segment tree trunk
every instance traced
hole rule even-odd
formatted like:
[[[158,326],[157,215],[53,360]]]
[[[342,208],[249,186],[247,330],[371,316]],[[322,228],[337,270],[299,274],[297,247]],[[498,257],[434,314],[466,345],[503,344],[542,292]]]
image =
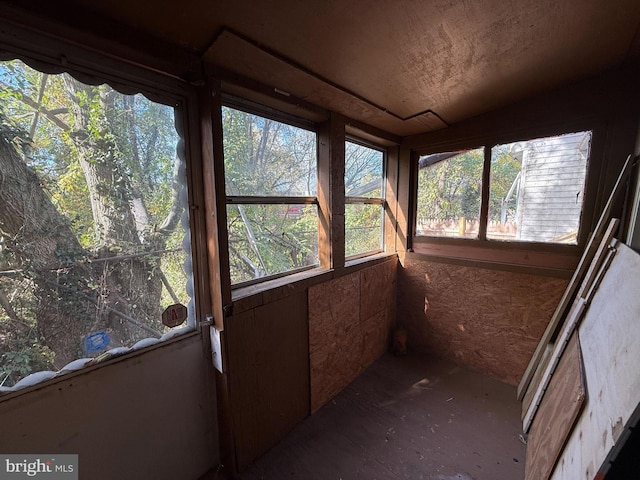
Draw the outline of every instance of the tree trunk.
[[[99,316],[96,307],[95,293],[87,285],[92,276],[83,262],[85,253],[64,218],[60,215],[43,188],[37,175],[23,161],[13,147],[0,133],[0,236],[5,241],[2,253],[7,265],[19,271],[23,277],[34,284],[33,290],[37,300],[37,329],[43,343],[48,346],[56,353],[55,366],[59,368],[75,358],[82,352],[82,340]]]
[[[74,124],[70,135],[78,154],[78,159],[87,183],[99,247],[128,246],[132,248],[140,244],[130,206],[131,191],[126,173],[119,166],[117,159],[118,149],[109,130],[97,88],[80,83],[66,73],[63,79],[72,99],[72,108],[74,115]]]
[[[140,319],[143,323],[160,328],[162,282],[158,270],[161,264],[157,257],[143,257],[131,258],[124,262],[118,260],[108,261],[108,257],[119,257],[123,254],[141,254],[147,251],[163,249],[165,242],[161,235],[149,235],[150,226],[140,224],[150,220],[141,196],[133,187],[124,164],[123,149],[119,148],[115,139],[124,136],[124,132],[114,132],[115,115],[122,115],[114,105],[112,96],[99,94],[99,89],[81,83],[68,75],[64,75],[65,84],[73,102],[74,124],[71,137],[78,154],[78,160],[85,176],[90,196],[93,216],[97,234],[98,257],[105,260],[102,264],[102,275],[109,294],[103,297],[109,310],[109,325],[116,333],[114,340],[124,344],[147,337],[148,333],[126,320],[125,316]],[[134,154],[138,147],[132,145],[130,154]],[[140,236],[143,231],[146,237]]]

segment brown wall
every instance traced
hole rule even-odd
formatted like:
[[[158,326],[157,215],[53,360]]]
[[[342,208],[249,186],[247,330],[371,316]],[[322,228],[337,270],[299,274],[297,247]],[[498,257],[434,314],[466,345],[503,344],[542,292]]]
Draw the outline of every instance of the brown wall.
[[[514,385],[518,383],[540,338],[558,303],[581,254],[580,248],[554,250],[533,245],[518,249],[495,242],[435,242],[420,237],[407,245],[414,250],[400,255],[401,265],[398,276],[398,319],[409,331],[409,348],[453,360],[462,365]],[[410,162],[410,150],[438,149],[499,143],[507,136],[515,140],[586,128],[594,129],[588,188],[590,200],[583,213],[586,235],[593,228],[628,155],[633,152],[637,136],[640,107],[640,91],[637,87],[637,69],[630,68],[604,75],[539,96],[501,110],[466,121],[438,132],[404,138],[401,158],[405,164]],[[406,172],[400,183],[399,198],[407,199],[412,190],[411,181]],[[404,199],[400,205],[401,210],[410,211],[410,202]],[[622,214],[622,201],[613,211],[616,217]],[[411,232],[411,225],[400,226]]]
[[[0,453],[79,454],[79,478],[100,480],[153,478],[170,480],[199,478],[218,464],[217,433],[214,420],[215,404],[210,400],[211,392],[206,375],[212,374],[207,367],[200,334],[191,334],[186,338],[92,368],[62,377],[57,381],[30,388],[0,402]]]
[[[388,349],[390,332],[395,322],[396,286],[397,259],[393,256],[393,260],[352,273],[309,288],[309,332],[311,383],[311,409],[313,413],[343,389]]]
[[[232,317],[226,319],[224,333],[226,348],[225,363],[233,444],[238,470],[242,470],[282,439],[289,431],[350,382],[386,350],[388,343],[388,334],[395,317],[395,287],[397,258],[394,254],[375,261],[333,271],[323,271],[316,275],[298,274],[284,281],[267,282],[236,294]]]
[[[236,459],[239,469],[243,469],[269,449],[309,414],[309,369],[307,307],[307,294],[305,290],[289,296],[237,313],[226,321],[225,328],[228,355],[226,360],[229,383],[229,400]]]
[[[517,384],[528,363],[531,356],[567,285],[568,280],[475,267],[404,258],[398,274],[398,323],[408,330],[408,345],[410,350],[424,352],[454,361],[471,369],[513,385]]]

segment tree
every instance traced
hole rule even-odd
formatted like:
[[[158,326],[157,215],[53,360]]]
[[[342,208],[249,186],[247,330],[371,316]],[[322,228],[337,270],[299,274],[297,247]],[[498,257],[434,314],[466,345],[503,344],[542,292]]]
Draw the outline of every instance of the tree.
[[[251,204],[232,202],[227,209],[231,279],[236,283],[317,264],[318,220],[316,205],[289,205],[277,199],[284,197],[312,197],[316,195],[317,173],[316,135],[304,129],[224,106],[222,113],[223,119],[226,191],[228,197],[252,196],[261,199]],[[347,141],[345,148],[345,190],[347,196],[382,198],[383,176],[383,152]],[[347,206],[345,218],[346,226],[346,252],[352,254],[375,250],[380,247],[382,211],[379,205],[354,205]]]
[[[348,141],[345,146],[345,193],[347,197],[384,199],[384,156],[382,151],[373,148]],[[345,256],[351,256],[381,249],[383,208],[381,205],[364,203],[356,199],[351,199],[345,206]]]
[[[477,219],[480,211],[483,153],[482,149],[477,149],[455,154],[451,154],[436,162],[419,170],[418,207],[417,218],[426,218],[438,220],[453,220],[461,218],[472,219]]]
[[[0,63],[0,97],[2,112],[0,144],[0,338],[3,344],[2,363],[3,376],[11,382],[45,363],[56,369],[83,354],[83,339],[95,330],[109,333],[112,348],[150,336],[159,337],[165,329],[159,319],[163,304],[186,301],[185,287],[177,288],[178,282],[187,283],[182,268],[184,254],[175,256],[182,239],[177,229],[184,202],[178,195],[184,183],[184,168],[175,153],[177,140],[171,108],[151,102],[140,95],[122,95],[106,85],[96,86],[85,85],[69,75],[42,74],[17,61]],[[17,358],[31,360],[18,366]]]
[[[228,196],[250,196],[262,198],[261,203],[229,205],[227,209],[231,279],[235,283],[311,265],[317,261],[317,218],[316,207],[312,205],[291,205],[283,202],[278,198],[299,196],[304,197],[315,196],[316,186],[316,137],[312,132],[256,115],[230,108],[223,107],[223,118],[226,192]]]

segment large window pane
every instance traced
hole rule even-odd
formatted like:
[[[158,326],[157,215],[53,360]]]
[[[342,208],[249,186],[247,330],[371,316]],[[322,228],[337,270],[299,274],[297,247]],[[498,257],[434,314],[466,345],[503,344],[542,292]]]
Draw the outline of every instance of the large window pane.
[[[381,251],[383,247],[383,211],[385,187],[385,156],[382,150],[348,141],[345,144],[345,191],[346,195],[345,214],[345,253],[347,257],[351,257]]]
[[[240,283],[318,264],[317,237],[318,239],[317,210],[316,205],[292,205],[272,204],[264,205],[246,204],[244,205],[228,205],[227,210],[231,279],[232,283]]]
[[[345,193],[347,197],[383,198],[384,184],[384,155],[382,151],[351,142],[346,142],[345,147]]]
[[[492,150],[489,219],[486,236],[491,239],[576,244],[583,204],[583,198],[587,166],[590,150],[591,132],[580,132],[495,146]]]
[[[484,149],[479,148],[471,150],[433,154],[420,157],[419,161],[416,230],[416,234],[426,236],[471,237],[475,238],[478,234]]]
[[[55,373],[77,358],[104,357],[172,335],[172,328],[188,315],[187,325],[195,325],[191,268],[185,162],[175,127],[174,108],[151,101],[141,95],[123,95],[106,85],[87,86],[67,74],[56,75],[41,73],[18,61],[0,62],[0,320],[0,387],[12,386],[30,373],[45,369]],[[161,317],[165,307],[183,303],[165,323]],[[73,369],[88,362],[84,360],[74,363]]]
[[[316,146],[317,138],[314,132],[225,106],[223,110],[223,122],[230,270],[231,284],[238,284],[311,266],[318,264],[318,218],[316,202],[317,164]],[[300,198],[299,204],[292,204],[292,196],[296,203]]]
[[[307,130],[227,107],[223,107],[224,153],[225,161],[226,191],[227,195],[240,196],[315,196],[317,180],[316,134]]]
[[[347,257],[371,252],[377,252],[383,249],[382,241],[383,209],[381,205],[373,204],[346,204],[345,209],[345,254]]]

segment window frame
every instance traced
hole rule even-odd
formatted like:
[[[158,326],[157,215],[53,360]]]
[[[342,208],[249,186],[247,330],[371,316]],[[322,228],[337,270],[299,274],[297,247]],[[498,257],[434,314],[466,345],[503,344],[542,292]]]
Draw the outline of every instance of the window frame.
[[[319,185],[318,155],[319,127],[317,123],[307,119],[286,113],[264,105],[223,92],[221,100],[221,108],[226,107],[309,131],[314,133],[316,138],[316,196],[264,196],[242,195],[228,195],[225,187],[224,194],[224,206],[225,214],[228,207],[234,205],[313,205],[319,209],[318,189]],[[298,273],[316,269],[321,265],[318,257],[318,261],[314,264],[236,283],[232,283],[230,276],[228,280],[232,292],[246,287],[281,278]],[[317,211],[317,217],[318,233],[317,240],[318,250],[320,247],[320,231],[321,225],[319,211]],[[229,240],[226,213],[224,227],[228,245]],[[221,139],[224,143],[224,125],[221,125]],[[229,256],[229,247],[225,255]],[[222,111],[220,113],[222,119]]]
[[[591,230],[598,217],[595,208],[599,190],[604,179],[602,173],[602,162],[596,160],[604,156],[606,124],[602,120],[592,117],[570,122],[549,123],[495,133],[475,135],[464,138],[453,138],[422,147],[414,147],[410,152],[410,203],[409,236],[407,247],[409,251],[441,258],[455,258],[461,260],[477,261],[487,265],[492,264],[513,265],[523,267],[538,267],[552,273],[573,270],[588,239]],[[497,145],[562,135],[581,131],[592,131],[591,150],[586,172],[583,205],[576,244],[563,244],[529,241],[504,241],[486,238],[486,229],[488,221],[491,151]],[[482,175],[480,223],[478,238],[441,237],[417,235],[416,231],[417,223],[418,163],[420,156],[449,151],[454,151],[484,147],[484,161]]]
[[[344,201],[346,210],[346,205],[379,205],[381,208],[380,218],[381,226],[379,234],[380,236],[380,248],[378,249],[362,252],[352,255],[345,256],[345,261],[350,261],[374,255],[385,251],[385,223],[386,210],[388,206],[386,196],[386,186],[388,166],[388,153],[386,148],[374,144],[360,139],[354,136],[346,135],[345,140],[345,151],[347,142],[349,142],[367,148],[378,151],[382,154],[381,197],[375,197],[347,196],[345,191]],[[346,222],[345,224],[345,250],[346,248]],[[345,156],[345,170],[346,168],[346,154]]]
[[[148,100],[173,108],[175,128],[178,138],[177,154],[183,157],[185,171],[186,203],[184,211],[188,213],[189,231],[185,231],[184,245],[188,245],[187,257],[192,269],[187,289],[192,288],[193,317],[188,323],[165,334],[159,341],[147,342],[150,338],[143,339],[132,346],[113,348],[101,355],[99,363],[89,362],[82,365],[77,364],[81,357],[58,371],[37,371],[21,379],[19,388],[9,387],[0,388],[0,402],[32,391],[45,385],[76,374],[82,374],[143,353],[149,350],[163,347],[193,336],[202,336],[202,331],[210,312],[209,271],[207,267],[208,252],[206,246],[204,204],[204,185],[201,178],[193,173],[202,169],[198,105],[198,92],[195,86],[173,75],[118,59],[94,50],[84,49],[61,39],[53,39],[46,35],[16,27],[10,30],[11,38],[4,44],[0,61],[19,60],[33,69],[43,73],[52,74],[68,73],[80,82],[90,85],[106,84],[115,90],[126,95],[143,94]],[[0,40],[6,40],[4,34],[0,34]]]

